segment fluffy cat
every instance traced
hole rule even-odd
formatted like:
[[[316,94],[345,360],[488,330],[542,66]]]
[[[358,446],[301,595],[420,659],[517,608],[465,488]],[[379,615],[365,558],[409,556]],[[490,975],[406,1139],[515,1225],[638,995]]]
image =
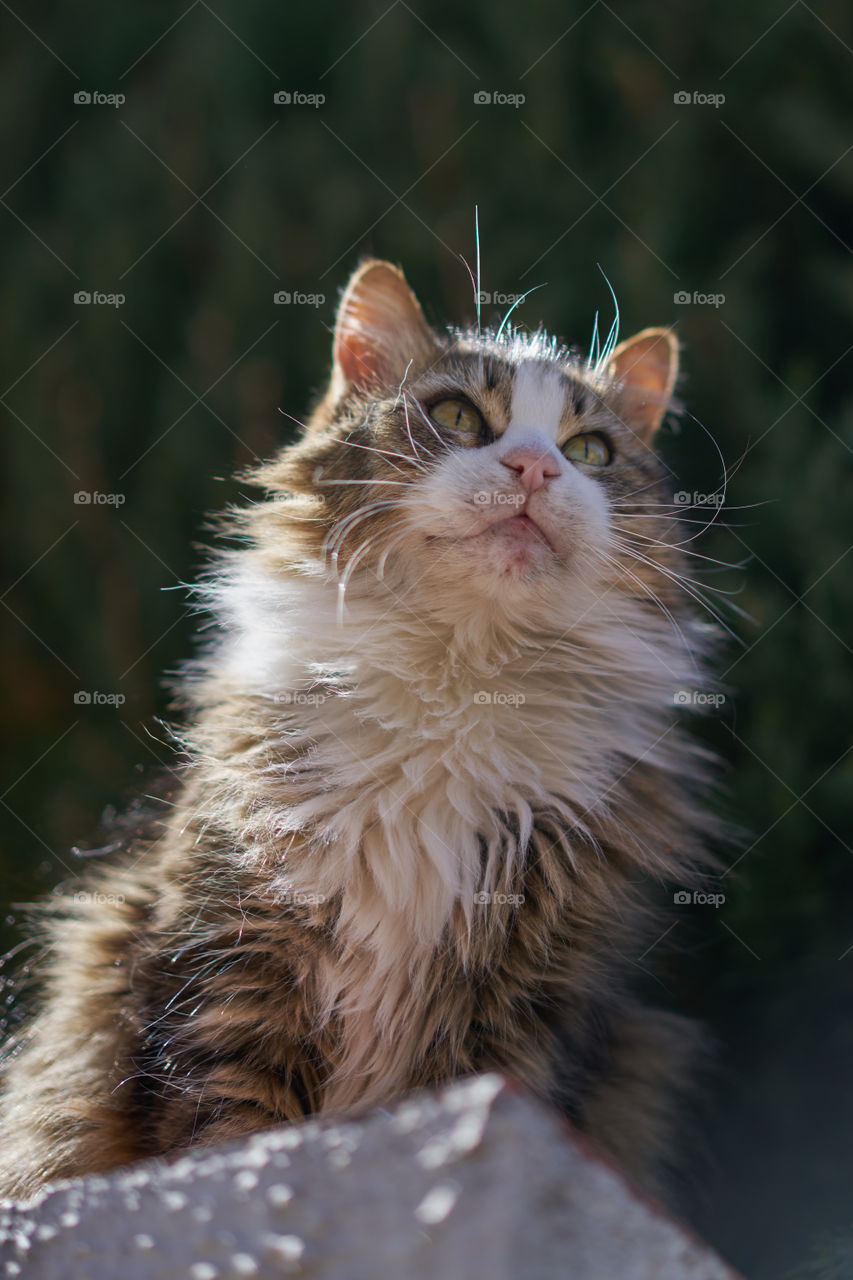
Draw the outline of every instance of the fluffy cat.
[[[645,1187],[660,1191],[673,1145],[675,1094],[683,1087],[694,1040],[690,1022],[645,1008],[630,991],[637,960],[666,926],[649,905],[656,883],[690,883],[702,866],[709,819],[699,803],[707,762],[676,724],[675,690],[700,680],[709,634],[685,606],[676,509],[652,444],[677,378],[677,345],[670,330],[648,329],[591,364],[540,334],[432,331],[399,269],[370,260],[353,275],[338,310],[330,385],[298,441],[256,474],[267,498],[232,518],[242,545],[219,554],[200,592],[220,623],[216,639],[186,672],[180,780],[145,833],[128,835],[122,855],[42,913],[47,939],[40,1008],[7,1053],[0,1133],[0,1191],[23,1197],[55,1178],[81,1175],[325,1111],[381,1104],[407,1089],[482,1070],[506,1072],[558,1106]]]

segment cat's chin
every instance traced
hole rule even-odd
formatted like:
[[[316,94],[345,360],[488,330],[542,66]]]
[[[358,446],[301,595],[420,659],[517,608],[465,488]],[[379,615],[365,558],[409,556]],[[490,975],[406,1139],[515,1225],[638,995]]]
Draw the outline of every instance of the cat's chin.
[[[475,533],[453,539],[452,559],[472,576],[472,587],[485,576],[503,578],[510,576],[517,578],[537,576],[553,566],[558,558],[557,553],[546,532],[526,513],[497,520]],[[443,537],[435,541],[446,541]]]

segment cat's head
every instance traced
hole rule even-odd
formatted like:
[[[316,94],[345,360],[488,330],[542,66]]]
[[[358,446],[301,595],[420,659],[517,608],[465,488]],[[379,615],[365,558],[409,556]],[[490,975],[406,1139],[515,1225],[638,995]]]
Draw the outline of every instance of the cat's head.
[[[652,441],[670,402],[677,371],[677,342],[669,329],[648,329],[618,346],[594,365],[544,336],[476,330],[439,334],[430,328],[401,271],[386,262],[368,261],[351,278],[338,310],[330,387],[298,444],[287,448],[261,475],[276,499],[270,512],[303,562],[323,562],[348,591],[363,593],[381,580],[418,607],[450,616],[462,610],[551,607],[556,599],[592,598],[613,590],[664,602],[672,597],[671,496]]]

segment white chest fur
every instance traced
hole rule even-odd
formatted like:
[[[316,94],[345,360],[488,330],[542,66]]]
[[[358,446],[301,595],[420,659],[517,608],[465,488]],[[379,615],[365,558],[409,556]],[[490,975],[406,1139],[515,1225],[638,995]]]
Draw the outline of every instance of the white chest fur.
[[[484,636],[482,648],[460,652],[453,639],[389,606],[380,589],[355,598],[340,624],[328,581],[292,579],[275,587],[245,578],[231,586],[224,600],[230,635],[223,657],[229,686],[269,702],[281,740],[303,745],[300,757],[268,770],[262,784],[273,815],[273,837],[283,842],[298,836],[299,854],[284,860],[283,891],[343,896],[342,916],[354,939],[382,948],[381,937],[402,928],[423,946],[434,947],[458,903],[470,917],[477,892],[497,890],[519,868],[537,811],[549,813],[567,827],[584,828],[590,816],[611,803],[613,783],[639,759],[667,761],[667,721],[687,664],[664,623],[626,606],[617,622],[612,605],[597,612],[590,601],[581,629],[563,635],[558,618],[552,639],[526,646],[517,641],[497,653]]]

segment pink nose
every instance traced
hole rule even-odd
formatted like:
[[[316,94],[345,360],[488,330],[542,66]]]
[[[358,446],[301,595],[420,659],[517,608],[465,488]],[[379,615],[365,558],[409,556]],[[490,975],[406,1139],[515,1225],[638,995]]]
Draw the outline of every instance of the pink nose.
[[[530,494],[543,487],[547,479],[560,475],[559,463],[552,451],[521,445],[511,449],[499,459],[502,464],[517,473],[525,491]]]

